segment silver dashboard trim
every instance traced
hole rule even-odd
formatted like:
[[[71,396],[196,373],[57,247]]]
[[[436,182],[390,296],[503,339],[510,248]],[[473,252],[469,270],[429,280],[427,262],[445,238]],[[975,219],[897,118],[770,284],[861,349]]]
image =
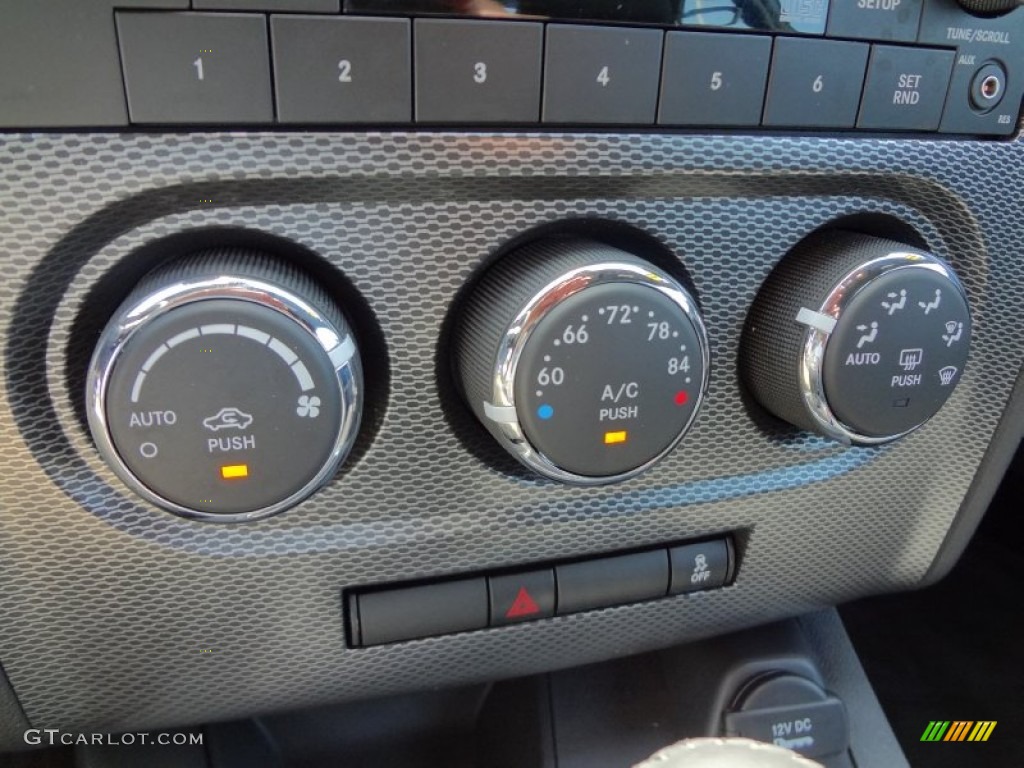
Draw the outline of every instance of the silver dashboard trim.
[[[493,384],[491,400],[483,402],[484,412],[496,426],[500,443],[523,464],[546,477],[569,484],[585,486],[602,485],[624,480],[644,472],[675,448],[690,428],[700,410],[710,379],[710,353],[706,329],[693,299],[683,286],[667,274],[653,267],[624,262],[608,261],[572,269],[546,285],[526,302],[509,325],[499,344],[492,376]],[[525,348],[536,328],[554,306],[588,288],[607,283],[628,283],[646,286],[659,291],[679,307],[693,327],[699,340],[703,374],[694,408],[689,419],[672,442],[654,458],[627,472],[609,476],[586,476],[564,470],[529,442],[522,425],[515,405],[514,386],[520,360]]]
[[[363,393],[361,363],[350,330],[339,328],[308,302],[284,287],[262,279],[242,276],[218,275],[178,280],[138,299],[129,299],[112,317],[100,338],[89,366],[86,389],[88,423],[98,450],[105,462],[126,485],[138,495],[164,509],[190,519],[218,522],[243,522],[265,518],[290,508],[327,483],[351,449],[357,436],[361,417]],[[155,493],[139,480],[121,458],[113,442],[106,413],[106,395],[113,370],[120,355],[138,330],[155,319],[185,305],[216,299],[240,300],[260,305],[284,315],[310,334],[330,357],[335,371],[342,407],[339,428],[329,457],[319,472],[298,491],[273,505],[248,512],[221,514],[185,507]]]
[[[955,273],[944,261],[928,253],[909,251],[895,251],[863,263],[846,273],[833,287],[816,313],[833,319],[832,330],[827,331],[817,325],[808,325],[802,344],[798,368],[798,379],[801,398],[811,418],[822,433],[845,444],[878,445],[896,440],[909,434],[922,426],[924,422],[904,431],[890,435],[874,436],[861,434],[840,420],[829,406],[824,385],[824,361],[829,339],[846,308],[859,291],[876,279],[894,270],[925,269],[943,276],[957,289],[967,305],[967,293]]]

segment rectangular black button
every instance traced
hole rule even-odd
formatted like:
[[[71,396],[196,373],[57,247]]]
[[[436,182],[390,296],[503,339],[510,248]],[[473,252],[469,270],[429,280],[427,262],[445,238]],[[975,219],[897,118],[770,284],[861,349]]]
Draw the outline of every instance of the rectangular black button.
[[[266,18],[257,15],[209,13],[168,13],[118,12],[117,18],[125,83],[131,120],[136,123],[270,123],[274,119]]]
[[[535,619],[552,617],[555,613],[555,579],[551,568],[541,570],[509,575],[489,577],[490,609],[490,626],[500,626]]]
[[[776,38],[763,122],[767,126],[806,128],[852,128],[856,120],[869,51],[868,44],[795,38]]]
[[[899,129],[929,131],[938,130],[955,56],[955,51],[923,48],[914,49],[901,47],[875,45],[872,49],[857,127],[880,130]]]
[[[669,565],[665,549],[637,554],[603,558],[556,567],[558,598],[557,611],[559,615],[665,597],[669,579]]]
[[[486,628],[488,616],[488,598],[486,580],[481,577],[428,585],[354,595],[349,599],[349,608],[352,613],[353,645],[370,646],[451,633]]]
[[[539,117],[543,42],[543,26],[539,24],[492,21],[417,19],[414,24],[415,88],[416,120],[423,122],[537,122]]]
[[[0,3],[0,127],[103,126],[127,124],[127,114],[118,58],[115,31],[109,4],[76,0],[26,0],[22,2]]]
[[[866,0],[846,1],[840,0],[832,5],[827,30],[829,36],[861,39],[912,42],[916,39],[924,0]]]
[[[266,12],[297,12],[338,13],[340,9],[340,0],[193,0],[193,10],[261,11]]]
[[[542,118],[547,123],[615,124],[653,124],[656,115],[663,37],[662,30],[648,29],[548,24],[544,64],[544,88]]]
[[[755,126],[760,122],[772,45],[771,38],[764,36],[694,32],[670,32],[666,35],[660,100],[659,123],[676,125]]]
[[[673,595],[689,592],[720,587],[727,583],[731,565],[730,544],[725,538],[711,541],[675,547],[669,550],[672,577],[669,594]]]
[[[285,123],[320,122],[408,122],[411,118],[411,25],[408,19],[378,18],[357,18],[273,15],[271,21],[278,119]]]

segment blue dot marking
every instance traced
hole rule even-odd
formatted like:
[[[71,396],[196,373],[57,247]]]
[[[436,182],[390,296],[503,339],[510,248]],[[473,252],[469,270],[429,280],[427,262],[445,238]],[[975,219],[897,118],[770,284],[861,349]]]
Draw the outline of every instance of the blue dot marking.
[[[544,420],[550,419],[553,415],[554,411],[553,407],[547,404],[544,404],[538,407],[537,413],[539,417]]]

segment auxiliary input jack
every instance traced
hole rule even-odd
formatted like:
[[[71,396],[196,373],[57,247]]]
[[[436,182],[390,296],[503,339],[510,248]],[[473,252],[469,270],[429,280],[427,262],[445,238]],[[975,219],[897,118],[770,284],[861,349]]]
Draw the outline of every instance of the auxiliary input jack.
[[[995,62],[987,62],[975,74],[971,82],[970,93],[971,104],[976,109],[983,112],[987,112],[997,107],[1002,100],[1005,91],[1006,81],[1006,73],[1002,66]]]

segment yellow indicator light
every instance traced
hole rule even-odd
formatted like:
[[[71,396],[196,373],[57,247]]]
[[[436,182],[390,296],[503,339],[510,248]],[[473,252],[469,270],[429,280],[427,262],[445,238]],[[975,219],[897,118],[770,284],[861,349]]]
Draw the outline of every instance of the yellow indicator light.
[[[604,443],[608,445],[621,443],[625,443],[627,439],[627,431],[623,430],[624,431],[614,431],[606,432],[604,436]]]
[[[244,478],[248,476],[248,466],[244,464],[240,465],[226,465],[221,467],[221,474],[223,479],[231,479]]]

